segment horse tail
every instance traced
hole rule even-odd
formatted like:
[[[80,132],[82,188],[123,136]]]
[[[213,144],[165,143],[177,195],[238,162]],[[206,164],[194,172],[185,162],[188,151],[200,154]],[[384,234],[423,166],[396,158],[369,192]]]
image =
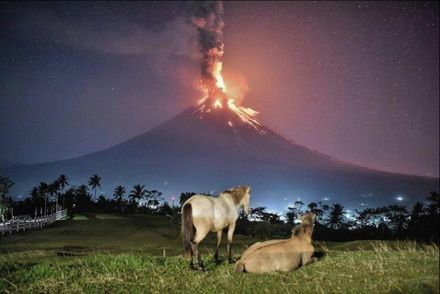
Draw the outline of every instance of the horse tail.
[[[192,212],[192,207],[190,203],[188,203],[183,206],[182,213],[182,230],[183,240],[184,254],[188,256],[190,255],[191,251],[191,240],[192,242],[195,234],[193,225]]]
[[[245,264],[239,260],[239,261],[236,262],[235,268],[235,272],[245,272]]]

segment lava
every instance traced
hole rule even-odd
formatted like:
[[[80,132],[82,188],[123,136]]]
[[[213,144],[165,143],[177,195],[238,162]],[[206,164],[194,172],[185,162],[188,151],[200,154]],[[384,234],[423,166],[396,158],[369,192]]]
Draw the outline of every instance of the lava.
[[[235,113],[243,122],[254,128],[263,134],[264,132],[261,124],[257,121],[256,116],[258,112],[250,108],[238,105],[233,97],[228,97],[225,83],[222,74],[223,64],[222,59],[224,54],[223,31],[224,22],[223,19],[223,7],[221,1],[208,1],[193,3],[190,7],[191,15],[190,19],[193,24],[199,31],[199,40],[200,50],[202,54],[201,67],[201,78],[202,89],[207,95],[196,104],[201,112],[206,112],[217,111],[221,109],[228,109]]]

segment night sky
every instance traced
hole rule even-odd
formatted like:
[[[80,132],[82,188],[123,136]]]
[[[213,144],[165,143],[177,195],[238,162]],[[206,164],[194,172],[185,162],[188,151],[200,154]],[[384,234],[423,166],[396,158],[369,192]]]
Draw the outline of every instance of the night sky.
[[[260,111],[259,120],[272,129],[301,144],[343,160],[383,170],[422,175],[439,176],[439,5],[431,2],[305,2],[243,2],[228,2],[224,4],[225,14],[224,40],[225,44],[224,69],[226,84],[233,88],[236,83],[248,90],[242,103]],[[200,74],[196,43],[197,33],[185,21],[185,3],[163,2],[108,3],[100,2],[31,3],[1,2],[0,10],[0,160],[28,163],[49,161],[75,157],[114,145],[142,133],[179,113],[202,97],[197,85]]]

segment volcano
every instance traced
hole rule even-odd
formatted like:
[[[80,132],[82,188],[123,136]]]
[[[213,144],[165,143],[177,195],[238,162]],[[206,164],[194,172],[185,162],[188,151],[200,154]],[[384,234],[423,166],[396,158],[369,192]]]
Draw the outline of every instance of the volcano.
[[[428,192],[439,189],[438,179],[377,171],[338,160],[290,141],[259,123],[250,123],[227,107],[210,107],[207,101],[203,101],[173,118],[137,137],[102,151],[72,159],[40,164],[24,165],[0,169],[0,174],[9,177],[16,183],[15,192],[27,195],[32,186],[42,181],[51,181],[61,174],[67,174],[71,184],[81,184],[86,182],[91,174],[99,174],[102,178],[102,186],[105,194],[109,196],[116,185],[125,185],[129,187],[138,183],[163,191],[165,195],[177,195],[183,191],[206,192],[217,192],[236,185],[246,184],[252,187],[252,205],[263,205],[279,211],[300,198],[304,201],[326,201],[343,203],[346,207],[375,206],[395,203],[397,195],[404,198],[402,205],[424,200]]]
[[[176,195],[183,191],[206,192],[218,192],[233,186],[246,184],[252,187],[252,206],[263,205],[278,211],[297,200],[342,202],[346,207],[375,206],[393,203],[397,201],[411,203],[424,200],[429,192],[439,188],[438,179],[396,174],[372,170],[341,161],[287,140],[262,124],[256,119],[257,111],[240,105],[228,92],[222,74],[224,49],[223,36],[223,9],[221,1],[200,1],[190,4],[188,21],[199,32],[199,42],[201,74],[201,88],[205,95],[197,104],[159,126],[137,137],[105,150],[73,159],[41,164],[20,166],[0,169],[0,174],[8,176],[16,183],[15,191],[26,196],[31,187],[42,181],[52,181],[61,174],[67,174],[71,184],[83,184],[95,173],[101,176],[104,193],[109,196],[116,185],[132,186],[139,183],[164,192],[164,195]]]

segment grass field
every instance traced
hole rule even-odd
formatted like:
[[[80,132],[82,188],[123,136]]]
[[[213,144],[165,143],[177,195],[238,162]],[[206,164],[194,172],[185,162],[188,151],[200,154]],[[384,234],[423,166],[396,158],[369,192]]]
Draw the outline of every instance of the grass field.
[[[190,271],[186,260],[180,257],[181,245],[178,230],[163,217],[134,215],[130,216],[94,214],[77,216],[72,219],[59,222],[48,228],[16,234],[0,239],[0,293],[52,293],[73,292],[104,293],[108,292],[137,293],[345,293],[439,293],[439,251],[437,246],[428,246],[407,242],[360,241],[340,243],[319,243],[316,247],[320,252],[318,262],[291,273],[256,275],[235,273],[232,265],[225,263],[216,266],[212,260],[215,238],[211,236],[201,245],[207,272]],[[257,240],[237,235],[234,248],[237,257],[248,246]]]

